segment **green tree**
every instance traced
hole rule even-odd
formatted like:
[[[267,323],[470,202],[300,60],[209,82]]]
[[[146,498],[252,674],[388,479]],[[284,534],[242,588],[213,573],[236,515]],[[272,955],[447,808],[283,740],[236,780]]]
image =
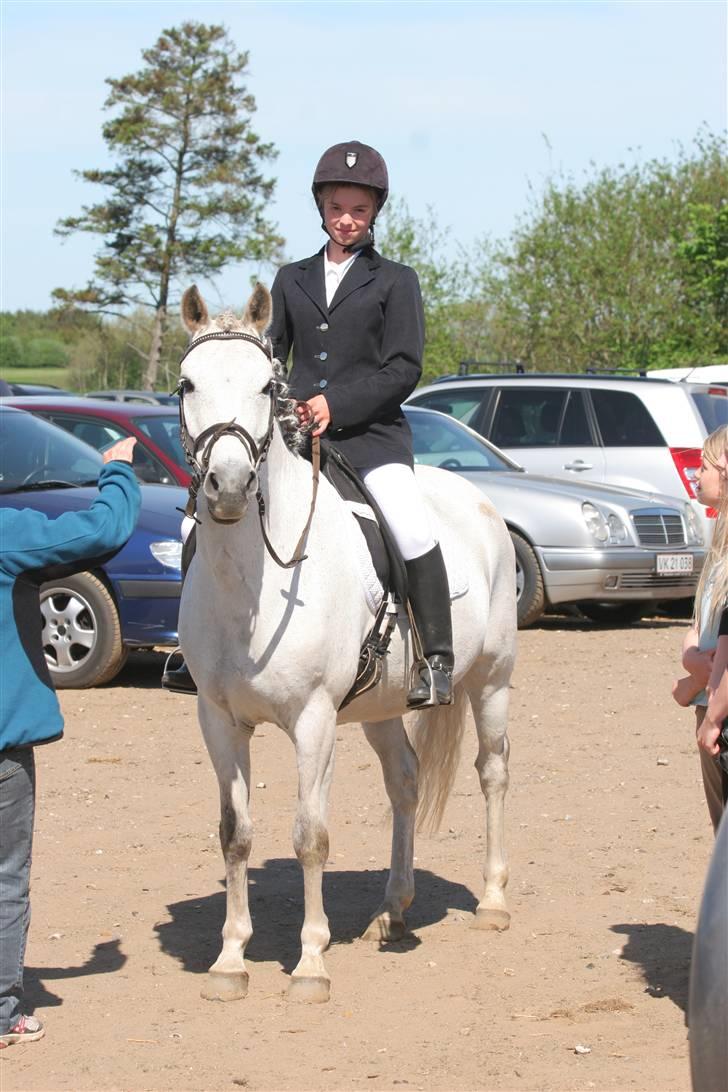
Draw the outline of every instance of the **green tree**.
[[[428,207],[425,217],[415,218],[404,200],[395,198],[387,204],[377,225],[377,247],[387,258],[409,265],[417,272],[422,290],[426,325],[426,337],[423,367],[423,382],[439,375],[456,371],[461,360],[488,356],[494,351],[489,331],[489,305],[487,300],[479,297],[478,261],[461,246],[453,243],[449,229],[440,227],[433,209]]]
[[[492,330],[500,353],[545,369],[578,370],[593,365],[609,368],[654,366],[715,359],[725,350],[725,327],[720,335],[720,308],[725,286],[723,201],[728,188],[728,157],[724,138],[702,135],[689,153],[681,150],[675,162],[653,160],[643,165],[593,168],[582,186],[569,178],[552,178],[506,242],[495,248],[481,272],[481,292],[494,303]],[[714,302],[712,308],[695,306],[697,288],[702,299]]]
[[[716,206],[704,203],[688,206],[685,238],[678,242],[677,252],[684,265],[684,275],[688,299],[704,316],[706,321],[714,327],[718,352],[728,354],[728,197],[720,203]]]
[[[223,27],[187,21],[179,27],[165,30],[152,48],[143,51],[144,66],[134,74],[106,81],[111,89],[104,107],[117,112],[103,127],[103,137],[117,164],[111,168],[77,171],[80,178],[103,187],[107,194],[103,202],[83,208],[81,215],[62,219],[55,230],[62,237],[80,231],[102,236],[103,243],[95,261],[95,275],[82,290],[55,289],[54,296],[62,307],[80,306],[100,313],[119,314],[129,307],[151,307],[153,320],[142,383],[152,388],[157,378],[173,288],[180,279],[212,277],[230,262],[244,260],[267,261],[278,256],[282,241],[264,215],[276,183],[264,175],[264,164],[277,156],[273,145],[262,142],[250,125],[256,102],[241,81],[248,68],[248,53],[238,53]]]

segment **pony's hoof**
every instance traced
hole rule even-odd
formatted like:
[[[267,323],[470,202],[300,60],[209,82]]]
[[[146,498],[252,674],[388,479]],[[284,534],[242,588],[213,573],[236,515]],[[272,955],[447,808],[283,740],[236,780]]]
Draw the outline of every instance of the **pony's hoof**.
[[[471,923],[472,928],[481,930],[504,931],[508,929],[510,925],[510,915],[508,911],[504,910],[484,908],[478,907],[476,911]]]
[[[239,972],[227,973],[215,971],[210,971],[207,975],[207,979],[200,992],[202,998],[207,1000],[224,1002],[237,1000],[247,997],[249,977],[247,972]]]
[[[394,919],[387,914],[375,917],[371,922],[362,936],[363,941],[379,943],[401,941],[407,932],[405,921]]]
[[[292,976],[287,989],[287,997],[289,1001],[308,1003],[327,1003],[330,998],[330,982],[327,978],[306,976],[296,977]]]

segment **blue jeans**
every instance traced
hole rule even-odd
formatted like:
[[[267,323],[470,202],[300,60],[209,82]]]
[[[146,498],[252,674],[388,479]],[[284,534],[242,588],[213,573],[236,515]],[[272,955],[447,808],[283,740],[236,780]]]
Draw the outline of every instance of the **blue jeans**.
[[[22,1014],[23,976],[26,941],[30,918],[29,888],[35,801],[35,768],[33,747],[0,751],[0,1034],[6,1033]]]

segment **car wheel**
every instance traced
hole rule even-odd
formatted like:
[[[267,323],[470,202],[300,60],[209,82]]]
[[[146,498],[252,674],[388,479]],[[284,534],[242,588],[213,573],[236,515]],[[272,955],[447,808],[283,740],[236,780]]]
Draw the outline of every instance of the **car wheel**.
[[[515,552],[516,569],[517,623],[519,628],[523,628],[535,622],[543,613],[545,605],[545,597],[542,573],[535,553],[527,541],[518,533],[511,531],[510,533]]]
[[[653,603],[642,601],[628,601],[626,602],[580,602],[578,606],[581,613],[594,622],[603,624],[628,625],[640,620],[646,614],[651,612],[653,608]]]
[[[122,642],[119,617],[115,602],[103,582],[90,573],[82,573],[42,585],[40,599],[43,649],[55,688],[82,688],[94,686],[107,682],[119,672],[127,657],[127,651]]]

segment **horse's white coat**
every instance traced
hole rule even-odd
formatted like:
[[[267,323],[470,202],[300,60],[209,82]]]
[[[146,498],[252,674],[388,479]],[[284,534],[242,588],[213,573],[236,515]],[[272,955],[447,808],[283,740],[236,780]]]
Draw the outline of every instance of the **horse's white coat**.
[[[289,571],[279,567],[264,548],[254,496],[258,478],[244,445],[226,435],[215,443],[198,501],[197,551],[185,581],[180,614],[180,643],[199,691],[198,710],[204,738],[219,780],[221,808],[220,834],[227,872],[227,910],[221,954],[211,969],[205,997],[243,997],[248,985],[243,953],[252,931],[247,899],[247,863],[251,845],[249,742],[256,724],[269,721],[281,727],[294,742],[299,778],[298,807],[292,839],[304,873],[305,909],[301,958],[291,977],[289,997],[326,1001],[330,985],[323,958],[330,934],[322,900],[322,872],[328,856],[327,812],[338,710],[354,679],[360,647],[372,623],[353,540],[359,533],[342,500],[322,477],[304,562]],[[402,722],[411,661],[406,623],[399,623],[379,686],[345,708],[338,723],[359,722],[380,760],[393,814],[391,867],[383,902],[374,915],[367,936],[393,939],[404,933],[404,913],[414,897],[413,851],[419,780],[423,812],[439,817],[452,781],[469,698],[480,744],[476,761],[487,808],[486,890],[476,912],[476,923],[487,928],[507,928],[509,918],[504,897],[507,869],[503,845],[503,804],[508,778],[507,704],[516,633],[514,562],[510,539],[501,519],[473,486],[450,472],[417,468],[437,523],[452,531],[457,567],[466,578],[468,593],[452,602],[456,661],[454,705],[418,714],[412,748]],[[268,425],[271,366],[264,353],[248,342],[236,341],[200,344],[183,362],[182,375],[192,387],[185,397],[186,422],[192,438],[210,425],[234,419],[260,441]],[[276,423],[268,456],[258,471],[266,503],[269,538],[280,557],[288,561],[307,519],[312,489],[311,465],[288,448]],[[194,288],[184,295],[183,316],[193,337],[218,329]],[[238,329],[262,335],[270,319],[269,294],[258,285]]]

